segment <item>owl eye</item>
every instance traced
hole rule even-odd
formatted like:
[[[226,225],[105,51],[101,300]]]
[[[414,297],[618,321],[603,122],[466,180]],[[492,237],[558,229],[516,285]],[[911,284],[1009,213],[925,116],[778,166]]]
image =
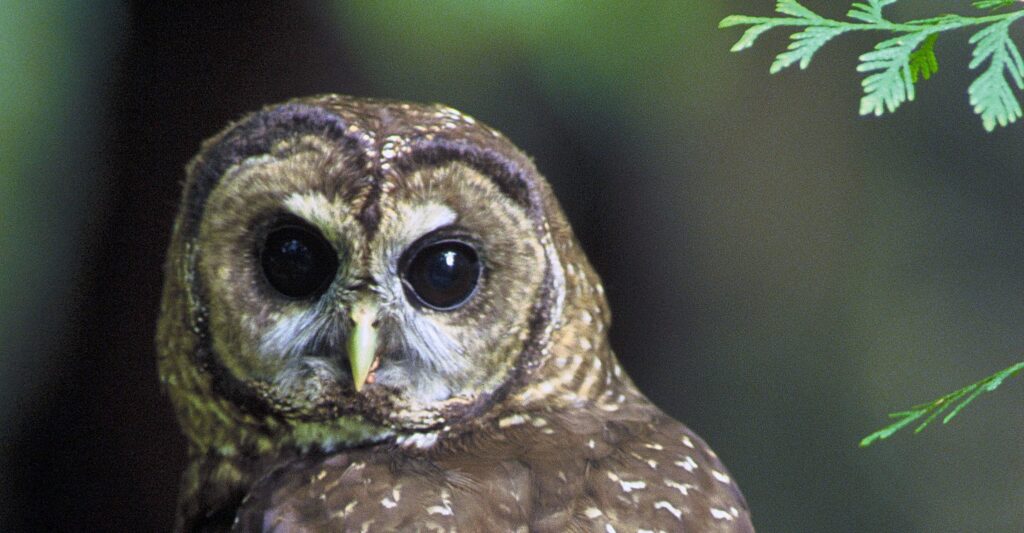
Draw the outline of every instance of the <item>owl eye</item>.
[[[411,294],[415,299],[429,307],[439,310],[452,310],[467,301],[477,287],[481,269],[477,254],[473,247],[463,242],[450,240],[435,243],[421,248],[413,248],[414,254],[408,260],[402,274],[406,292]]]
[[[294,223],[274,227],[269,231],[259,251],[259,258],[263,273],[266,279],[273,288],[285,296],[293,298],[308,298],[322,293],[336,274],[338,266],[337,255],[333,248],[316,229]]]

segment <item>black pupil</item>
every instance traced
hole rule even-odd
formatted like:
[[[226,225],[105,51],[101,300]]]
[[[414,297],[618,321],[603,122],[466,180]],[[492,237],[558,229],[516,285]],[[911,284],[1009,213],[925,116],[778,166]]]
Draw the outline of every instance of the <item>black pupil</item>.
[[[431,245],[419,250],[409,263],[404,274],[408,286],[419,300],[429,306],[441,310],[452,309],[465,302],[474,291],[480,275],[480,264],[475,250],[465,243],[454,241],[447,241]]]
[[[260,252],[260,260],[264,275],[271,286],[283,295],[294,298],[306,298],[322,293],[334,277],[337,270],[337,257],[332,247],[315,229],[298,226],[285,226],[270,230]]]

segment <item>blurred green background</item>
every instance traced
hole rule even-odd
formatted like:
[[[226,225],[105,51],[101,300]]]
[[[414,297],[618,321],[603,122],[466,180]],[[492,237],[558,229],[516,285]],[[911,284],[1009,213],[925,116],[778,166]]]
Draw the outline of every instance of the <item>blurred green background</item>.
[[[731,13],[770,15],[772,2],[572,2],[200,3],[174,7],[141,2],[23,2],[0,9],[0,530],[162,530],[171,524],[178,473],[184,465],[184,444],[157,384],[152,345],[164,249],[187,159],[227,121],[264,104],[300,95],[333,92],[448,103],[502,130],[535,159],[553,185],[606,286],[614,313],[613,344],[627,369],[652,400],[699,432],[713,445],[740,481],[761,531],[1024,531],[1024,383],[1012,382],[979,400],[948,426],[858,449],[858,439],[885,423],[884,413],[939,396],[1023,358],[1024,326],[1024,124],[986,134],[967,104],[969,32],[938,40],[939,74],[919,87],[917,101],[882,119],[856,117],[859,88],[856,59],[878,36],[844,36],[826,46],[807,71],[768,77],[769,61],[787,44],[783,34],[767,34],[751,52],[728,53],[741,30],[716,30],[718,20]],[[904,2],[892,11],[896,17],[970,10],[969,2]],[[846,2],[805,2],[832,17],[844,14]]]

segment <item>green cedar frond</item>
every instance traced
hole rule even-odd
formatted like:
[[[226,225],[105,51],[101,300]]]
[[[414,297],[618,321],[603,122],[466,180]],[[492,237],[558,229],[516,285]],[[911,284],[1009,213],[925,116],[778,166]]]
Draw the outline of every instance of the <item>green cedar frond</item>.
[[[973,26],[985,26],[969,40],[975,47],[971,67],[976,68],[987,62],[988,66],[969,87],[969,100],[987,130],[992,131],[996,125],[1005,126],[1022,117],[1022,110],[1012,84],[1024,90],[1024,65],[1020,51],[1009,35],[1009,27],[1024,16],[1024,9],[976,17],[947,15],[898,23],[886,19],[883,9],[899,0],[869,0],[852,4],[846,16],[853,21],[836,20],[818,15],[795,0],[779,0],[775,7],[779,17],[760,17],[733,15],[722,20],[718,27],[749,26],[731,50],[740,51],[751,47],[759,36],[773,28],[792,27],[789,46],[771,64],[769,72],[775,74],[795,64],[805,70],[815,54],[831,39],[849,31],[879,31],[896,35],[878,43],[873,50],[860,56],[857,71],[868,74],[862,82],[864,93],[860,105],[860,115],[892,113],[904,103],[914,99],[916,82],[930,78],[939,68],[934,46],[940,33]],[[1017,4],[1016,0],[980,0],[972,4],[981,9],[995,9]]]
[[[799,61],[799,69],[806,69],[810,62],[813,55],[829,40],[847,30],[840,28],[810,26],[800,32],[791,35],[792,40],[787,51],[778,55],[770,68],[770,73],[774,74]]]
[[[894,3],[898,0],[869,0],[868,4],[860,3],[855,3],[851,6],[851,10],[847,14],[848,17],[867,23],[883,23],[885,20],[882,14],[882,9],[886,6]]]
[[[934,74],[938,72],[939,67],[936,56],[934,52],[934,45],[938,37],[937,33],[929,35],[918,49],[911,53],[909,62],[911,78],[914,83],[917,83],[920,78],[927,80]]]
[[[1019,89],[1024,89],[1024,62],[1018,49],[1009,36],[1009,26],[1012,21],[1007,20],[985,28],[971,37],[970,42],[976,45],[969,67],[975,69],[988,60],[989,66],[969,87],[968,92],[974,111],[982,117],[984,126],[989,131],[993,130],[996,124],[1004,126],[1015,121],[1022,116],[1022,108],[1004,74],[1008,74]]]
[[[820,17],[808,9],[801,5],[795,0],[779,0],[776,5],[776,11],[784,14],[803,19],[822,19]]]
[[[943,424],[949,423],[961,410],[983,393],[993,391],[997,388],[1006,380],[1024,371],[1024,360],[961,389],[948,394],[928,403],[917,405],[906,411],[890,413],[889,417],[898,421],[869,435],[860,441],[860,447],[866,447],[879,440],[886,439],[902,429],[920,420],[924,419],[914,430],[915,434],[921,431],[943,413],[950,410],[943,419]]]
[[[995,10],[1011,6],[1019,0],[979,0],[971,3],[973,6],[979,9],[986,10]]]
[[[886,110],[893,113],[904,101],[912,101],[915,97],[913,78],[910,66],[910,55],[930,36],[922,32],[903,37],[892,38],[877,44],[874,51],[864,54],[859,58],[861,62],[857,67],[857,72],[874,72],[861,81],[865,93],[860,102],[860,115],[873,114],[879,117]]]

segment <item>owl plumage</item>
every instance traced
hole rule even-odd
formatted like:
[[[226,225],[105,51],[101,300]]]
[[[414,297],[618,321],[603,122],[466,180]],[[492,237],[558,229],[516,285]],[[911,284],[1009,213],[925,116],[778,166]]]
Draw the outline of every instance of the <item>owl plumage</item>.
[[[205,144],[190,166],[170,248],[158,339],[159,370],[190,444],[190,465],[183,476],[177,530],[235,529],[485,531],[751,531],[746,502],[724,466],[699,437],[648,402],[623,371],[608,344],[609,311],[600,281],[583,254],[551,190],[531,161],[498,132],[448,107],[325,95],[267,107],[232,124]]]

